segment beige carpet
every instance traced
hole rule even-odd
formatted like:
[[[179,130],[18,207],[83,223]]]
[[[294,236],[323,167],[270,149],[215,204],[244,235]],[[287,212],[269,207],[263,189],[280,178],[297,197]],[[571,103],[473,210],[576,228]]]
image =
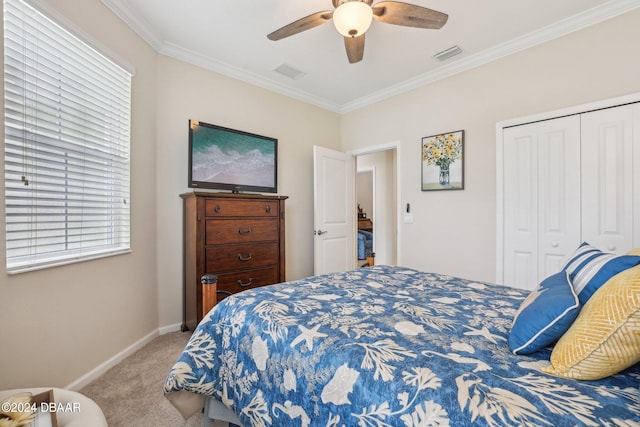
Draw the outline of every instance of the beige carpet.
[[[102,409],[110,427],[180,426],[187,427],[202,426],[203,415],[199,413],[185,420],[163,395],[162,390],[166,376],[186,344],[190,336],[189,332],[174,332],[160,336],[89,384],[79,391],[95,401]],[[216,426],[226,426],[226,423],[215,423]]]

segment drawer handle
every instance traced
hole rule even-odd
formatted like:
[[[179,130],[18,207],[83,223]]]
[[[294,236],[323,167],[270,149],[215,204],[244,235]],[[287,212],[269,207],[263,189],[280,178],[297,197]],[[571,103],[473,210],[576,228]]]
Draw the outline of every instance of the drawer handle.
[[[248,282],[244,283],[239,279],[238,281],[237,279],[237,284],[242,287],[247,287],[252,285],[253,278],[250,278]]]
[[[243,230],[240,228],[237,230],[239,234],[243,235],[247,235],[251,233],[252,232],[252,228],[251,227],[247,228],[249,229]]]
[[[238,260],[242,262],[246,262],[251,260],[253,258],[253,254],[251,253],[249,253],[248,257],[244,257],[240,254],[237,255]]]
[[[221,207],[220,205],[216,205],[214,210],[215,210],[216,213],[219,213],[221,211]]]
[[[265,209],[266,213],[270,213],[271,211],[271,207],[270,205],[266,205]]]

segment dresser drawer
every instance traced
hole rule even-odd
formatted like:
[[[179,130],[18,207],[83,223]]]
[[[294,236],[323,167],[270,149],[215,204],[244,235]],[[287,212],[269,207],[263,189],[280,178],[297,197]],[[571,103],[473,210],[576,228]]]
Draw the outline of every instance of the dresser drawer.
[[[285,246],[285,202],[287,196],[247,194],[237,194],[196,191],[190,191],[180,195],[183,201],[183,257],[184,261],[183,276],[184,308],[182,330],[194,330],[204,315],[203,294],[203,287],[200,281],[203,275],[208,273],[218,275],[218,288],[223,292],[237,292],[250,288],[286,281]],[[225,293],[218,293],[218,301],[224,297]]]
[[[278,242],[270,243],[245,244],[216,247],[209,247],[205,248],[205,271],[215,274],[222,271],[239,270],[270,266],[278,263],[279,257]]]
[[[251,242],[272,241],[278,241],[278,219],[265,218],[263,219],[207,219],[205,225],[205,236],[207,245]]]
[[[278,217],[278,201],[272,200],[236,200],[210,199],[205,201],[205,216],[210,217],[224,217],[241,216],[245,217],[249,216],[256,217]]]
[[[276,267],[269,268],[247,271],[239,273],[227,273],[217,275],[218,279],[217,286],[218,291],[223,295],[218,295],[218,301],[229,293],[236,293],[248,289],[276,283],[278,282],[278,272]]]

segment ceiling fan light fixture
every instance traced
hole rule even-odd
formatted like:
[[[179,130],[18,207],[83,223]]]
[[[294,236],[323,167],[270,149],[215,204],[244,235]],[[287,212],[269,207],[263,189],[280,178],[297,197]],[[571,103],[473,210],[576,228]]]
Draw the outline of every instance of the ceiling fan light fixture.
[[[373,10],[368,4],[357,0],[355,1],[347,1],[339,5],[334,12],[333,17],[333,21],[336,28],[339,33],[346,37],[356,37],[365,33],[371,24],[373,17]]]

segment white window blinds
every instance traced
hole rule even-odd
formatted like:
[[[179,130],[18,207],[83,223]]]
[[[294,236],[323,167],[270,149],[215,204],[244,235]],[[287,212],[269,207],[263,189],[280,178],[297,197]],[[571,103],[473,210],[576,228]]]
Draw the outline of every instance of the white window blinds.
[[[4,0],[4,72],[5,142],[4,147],[7,269],[10,273],[125,252],[130,250],[130,214],[129,199],[131,74],[21,0]]]

